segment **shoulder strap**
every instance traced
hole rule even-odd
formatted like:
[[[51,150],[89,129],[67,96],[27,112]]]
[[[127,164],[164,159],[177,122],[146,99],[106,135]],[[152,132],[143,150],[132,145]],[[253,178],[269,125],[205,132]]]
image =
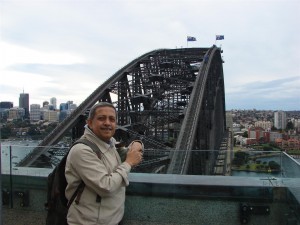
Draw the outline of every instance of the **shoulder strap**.
[[[91,141],[85,138],[81,138],[79,139],[73,143],[72,148],[75,144],[82,143],[90,147],[97,155],[101,160],[101,152],[97,145]]]
[[[80,199],[82,194],[85,187],[85,184],[82,180],[81,182],[75,191],[70,199],[70,200],[67,205],[68,210],[69,208],[74,200],[75,200],[76,204],[79,204]],[[81,138],[74,142],[70,148],[70,149],[75,145],[79,143],[80,143],[84,144],[88,146],[96,153],[100,160],[101,158],[101,152],[97,145],[94,143],[85,138]],[[76,201],[75,199],[76,197]]]

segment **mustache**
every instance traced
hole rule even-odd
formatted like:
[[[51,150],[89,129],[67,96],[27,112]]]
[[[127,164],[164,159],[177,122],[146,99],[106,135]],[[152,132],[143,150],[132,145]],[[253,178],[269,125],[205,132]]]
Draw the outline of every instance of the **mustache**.
[[[102,126],[104,127],[100,127],[100,129],[108,129],[112,130],[113,128],[110,126]]]

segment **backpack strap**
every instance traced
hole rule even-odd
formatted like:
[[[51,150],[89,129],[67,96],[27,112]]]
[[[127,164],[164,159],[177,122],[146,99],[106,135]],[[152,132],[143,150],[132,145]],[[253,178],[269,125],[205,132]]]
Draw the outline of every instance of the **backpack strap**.
[[[84,189],[85,185],[86,184],[82,181],[75,191],[72,196],[68,202],[67,207],[68,210],[75,198],[76,198],[75,202],[77,203],[75,204],[78,204],[82,193]]]
[[[81,182],[73,194],[69,201],[67,205],[68,210],[74,200],[75,200],[76,205],[77,203],[78,205],[82,194],[85,187],[85,184],[82,180]],[[79,139],[73,143],[70,149],[75,145],[81,143],[86,145],[90,147],[97,155],[100,160],[101,158],[101,154],[102,154],[100,150],[96,144],[92,142],[85,138],[81,138]],[[76,201],[75,199],[76,197]]]
[[[101,156],[102,154],[100,150],[97,145],[93,142],[85,138],[81,138],[74,142],[73,146],[72,144],[72,148],[75,144],[81,143],[86,145],[90,147],[97,155],[100,160],[101,158]]]

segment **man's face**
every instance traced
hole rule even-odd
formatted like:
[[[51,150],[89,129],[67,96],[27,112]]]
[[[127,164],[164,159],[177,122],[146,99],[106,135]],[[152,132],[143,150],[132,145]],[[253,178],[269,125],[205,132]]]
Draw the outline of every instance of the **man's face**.
[[[116,127],[116,114],[114,109],[113,108],[104,106],[105,107],[100,107],[96,109],[95,115],[93,119],[88,119],[87,122],[89,127],[94,133],[98,137],[102,140],[106,142],[108,142],[113,135],[114,135]]]

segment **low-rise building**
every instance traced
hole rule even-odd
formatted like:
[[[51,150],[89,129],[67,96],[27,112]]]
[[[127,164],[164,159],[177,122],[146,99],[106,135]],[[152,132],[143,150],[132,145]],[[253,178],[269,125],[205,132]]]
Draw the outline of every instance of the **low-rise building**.
[[[23,108],[13,107],[15,108],[10,108],[8,112],[8,121],[16,120],[19,119],[23,119],[25,115],[25,109]]]

